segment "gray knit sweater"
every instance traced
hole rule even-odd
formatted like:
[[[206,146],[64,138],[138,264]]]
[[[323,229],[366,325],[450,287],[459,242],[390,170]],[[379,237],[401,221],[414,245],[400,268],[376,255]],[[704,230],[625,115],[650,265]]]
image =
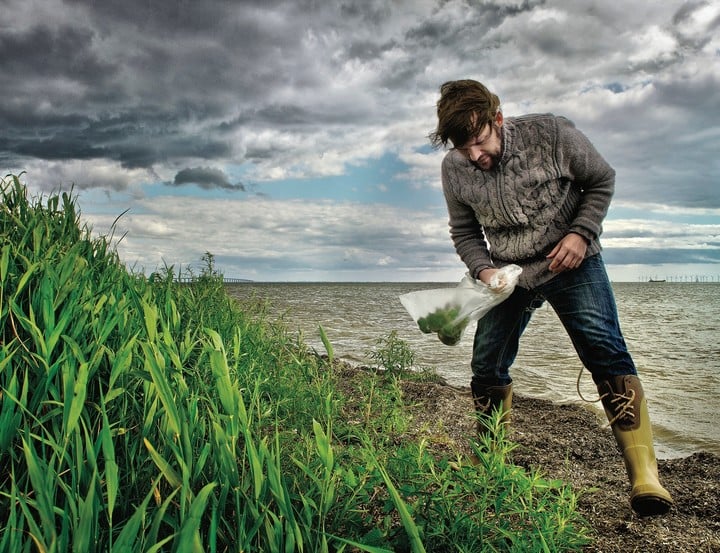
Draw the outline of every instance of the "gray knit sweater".
[[[455,149],[448,152],[442,163],[442,182],[449,215],[450,232],[456,251],[473,276],[488,267],[500,267],[513,263],[524,268],[518,284],[529,289],[541,284],[556,276],[548,270],[549,262],[545,257],[568,232],[578,233],[588,240],[587,257],[601,251],[598,237],[614,191],[615,173],[590,142],[568,119],[550,114],[535,114],[518,117],[506,117],[502,127],[502,157],[493,169],[486,171],[479,170]]]

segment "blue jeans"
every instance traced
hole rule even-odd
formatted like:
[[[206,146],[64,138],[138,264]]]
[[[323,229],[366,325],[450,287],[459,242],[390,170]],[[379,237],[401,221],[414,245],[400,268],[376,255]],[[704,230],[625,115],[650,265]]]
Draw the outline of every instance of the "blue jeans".
[[[585,259],[579,268],[560,273],[548,282],[532,290],[517,287],[509,298],[494,308],[478,321],[474,340],[472,363],[473,381],[482,386],[502,386],[512,383],[509,370],[517,355],[520,337],[528,324],[534,310],[546,301],[553,307],[569,336],[582,363],[590,372],[596,384],[613,376],[638,374],[621,332],[614,296],[601,255],[597,254]],[[548,344],[549,351],[554,345]]]

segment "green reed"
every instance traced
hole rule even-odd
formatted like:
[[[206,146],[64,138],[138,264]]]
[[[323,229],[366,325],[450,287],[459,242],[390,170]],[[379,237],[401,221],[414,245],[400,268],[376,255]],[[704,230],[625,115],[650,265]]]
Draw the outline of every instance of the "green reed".
[[[0,185],[0,552],[108,551],[249,552],[574,550],[589,540],[575,509],[575,494],[561,483],[549,482],[508,463],[501,447],[479,453],[480,465],[458,464],[409,432],[399,378],[415,378],[411,371],[361,372],[352,383],[334,369],[332,347],[321,329],[328,356],[320,357],[278,321],[269,319],[262,302],[239,303],[228,297],[210,253],[202,258],[207,264],[190,283],[179,284],[171,266],[149,278],[129,272],[120,262],[109,237],[91,238],[90,229],[81,225],[74,198],[67,194],[30,199],[18,176],[8,176]],[[379,351],[375,359],[395,359],[396,353]],[[403,347],[395,335],[380,343]]]

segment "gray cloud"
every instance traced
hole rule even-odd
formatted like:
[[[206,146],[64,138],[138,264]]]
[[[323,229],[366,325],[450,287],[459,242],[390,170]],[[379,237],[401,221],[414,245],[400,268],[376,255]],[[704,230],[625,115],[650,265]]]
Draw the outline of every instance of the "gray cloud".
[[[239,190],[244,191],[246,187],[241,183],[231,183],[227,175],[221,170],[209,167],[197,167],[193,168],[187,168],[180,171],[176,174],[172,184],[178,186],[189,184],[195,184],[204,189],[210,189],[217,188],[231,190]]]
[[[467,77],[483,80],[500,95],[507,116],[538,110],[560,113],[571,117],[618,171],[616,202],[641,210],[650,204],[687,210],[720,208],[716,177],[720,172],[720,71],[718,63],[720,12],[711,1],[574,2],[570,0],[425,0],[373,0],[368,2],[287,0],[173,2],[65,0],[4,0],[0,32],[0,74],[4,75],[0,107],[0,162],[7,170],[31,170],[29,181],[46,190],[72,181],[84,190],[99,189],[143,198],[145,187],[160,183],[170,184],[177,194],[188,183],[209,190],[243,190],[271,197],[269,184],[285,178],[308,179],[337,176],[386,154],[408,164],[401,177],[417,187],[438,189],[438,162],[421,153],[432,125],[438,86],[446,80]],[[347,265],[412,264],[412,257],[393,247],[397,235],[354,218],[354,227],[337,228],[331,243],[299,223],[294,231],[314,248],[316,262],[330,268],[333,261],[318,254],[318,248],[328,248]],[[657,228],[624,229],[618,240],[658,236]],[[388,255],[369,255],[363,244],[383,245]],[[440,219],[440,248],[447,248],[445,221]],[[694,252],[673,244],[673,252],[690,259]],[[609,254],[620,260],[628,249],[613,246]],[[321,210],[313,216],[331,218],[331,210]],[[308,261],[292,252],[298,268]],[[242,175],[242,184],[229,175]]]
[[[654,81],[655,98],[632,118],[620,116],[629,101],[617,102],[617,116],[611,105],[603,116],[583,117],[583,127],[601,139],[617,132],[646,142],[635,149],[642,165],[654,164],[659,175],[651,175],[655,187],[662,186],[673,202],[695,205],[708,199],[701,192],[691,197],[676,194],[651,144],[662,139],[642,134],[645,128],[661,132],[655,116],[663,106],[687,112],[698,117],[717,117],[717,74],[694,80],[652,76],[680,64],[710,41],[715,22],[698,29],[693,22],[696,13],[707,4],[667,3],[660,8],[640,3],[629,9],[601,3],[582,9],[572,2],[553,1],[495,2],[327,2],[320,7],[313,2],[208,2],[160,4],[131,0],[121,3],[52,0],[43,6],[60,17],[31,18],[18,0],[9,2],[5,13],[15,24],[0,35],[0,69],[6,75],[22,74],[23,79],[9,79],[0,110],[0,134],[6,134],[0,157],[7,165],[20,166],[28,159],[112,159],[125,169],[146,168],[165,173],[211,161],[216,165],[256,160],[258,173],[308,155],[306,144],[315,143],[321,151],[340,152],[350,147],[353,138],[389,125],[417,120],[418,95],[432,96],[445,77],[474,76],[495,83],[505,102],[532,102],[559,111],[574,108],[565,98],[578,95],[598,73],[610,79],[602,84],[630,99],[639,79]],[[643,30],[658,27],[672,37],[694,38],[653,55],[645,54],[632,61],[632,51],[641,52],[646,45],[632,42]],[[295,144],[275,152],[273,135],[290,133]],[[640,173],[631,175],[639,183],[627,197],[641,198],[645,192]],[[707,152],[688,147],[681,154],[705,159]],[[432,124],[432,104],[424,104],[428,127]],[[319,134],[319,130],[337,126],[339,132]],[[390,138],[383,147],[396,148]]]
[[[0,39],[0,63],[8,75],[21,75],[23,79],[65,79],[76,82],[97,85],[102,85],[108,77],[112,76],[117,69],[110,61],[102,59],[98,53],[93,50],[94,31],[85,27],[65,25],[53,29],[43,22],[38,25],[16,31],[12,29],[4,29]]]

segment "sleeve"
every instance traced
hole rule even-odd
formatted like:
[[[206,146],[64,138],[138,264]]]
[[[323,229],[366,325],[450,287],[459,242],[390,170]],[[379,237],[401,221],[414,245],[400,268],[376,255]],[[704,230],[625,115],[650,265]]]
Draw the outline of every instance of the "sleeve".
[[[443,191],[448,211],[450,235],[457,253],[468,269],[471,276],[476,279],[481,270],[494,267],[482,226],[478,221],[472,208],[457,197],[456,193],[458,177],[451,160],[447,156],[442,165],[442,181]]]
[[[575,217],[570,226],[570,231],[581,235],[589,241],[597,240],[602,231],[602,223],[607,213],[615,189],[615,171],[604,159],[585,135],[575,127],[573,123],[564,117],[558,117],[558,159],[563,173],[568,175],[581,194],[581,200]]]

